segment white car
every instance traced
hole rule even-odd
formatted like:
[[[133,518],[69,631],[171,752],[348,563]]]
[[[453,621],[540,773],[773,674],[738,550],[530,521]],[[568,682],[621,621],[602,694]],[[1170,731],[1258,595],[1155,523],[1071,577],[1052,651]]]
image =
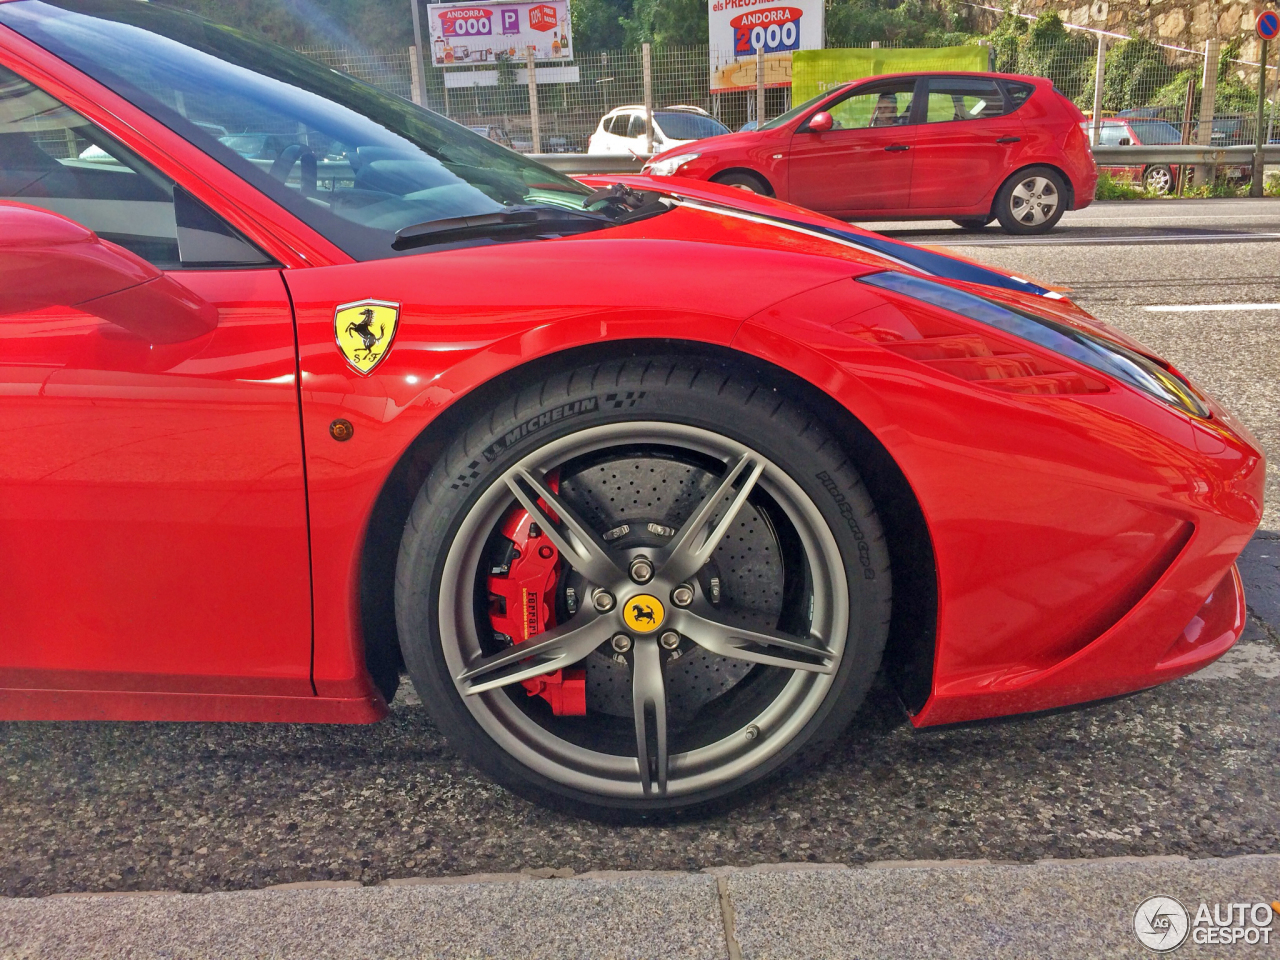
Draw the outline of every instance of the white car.
[[[630,154],[643,156],[730,132],[726,127],[700,107],[679,105],[656,109],[653,114],[654,122],[653,149],[649,150],[644,107],[640,105],[629,105],[616,108],[604,116],[589,141],[587,154]]]

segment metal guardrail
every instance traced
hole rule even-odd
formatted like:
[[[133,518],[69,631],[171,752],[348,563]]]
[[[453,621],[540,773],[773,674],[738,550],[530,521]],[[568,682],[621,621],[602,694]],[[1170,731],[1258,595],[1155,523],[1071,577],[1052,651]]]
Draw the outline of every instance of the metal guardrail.
[[[637,174],[641,172],[644,162],[648,160],[649,156],[614,155],[563,154],[529,154],[530,158],[560,172],[585,175],[596,174],[630,173]]]
[[[1252,163],[1255,146],[1247,145],[1218,148],[1193,145],[1138,146],[1100,146],[1093,147],[1093,154],[1098,166],[1133,166],[1151,163],[1203,164],[1208,165],[1248,165]],[[624,155],[536,154],[531,157],[560,172],[585,175],[594,174],[640,173],[647,156]],[[1269,163],[1280,163],[1280,143],[1272,143],[1264,147],[1264,160]]]
[[[1254,145],[1243,145],[1217,148],[1195,145],[1170,145],[1120,146],[1101,145],[1093,147],[1094,160],[1101,166],[1127,166],[1151,163],[1167,163],[1221,165],[1247,165],[1252,163],[1255,150]],[[1280,142],[1264,146],[1264,162],[1280,162]]]

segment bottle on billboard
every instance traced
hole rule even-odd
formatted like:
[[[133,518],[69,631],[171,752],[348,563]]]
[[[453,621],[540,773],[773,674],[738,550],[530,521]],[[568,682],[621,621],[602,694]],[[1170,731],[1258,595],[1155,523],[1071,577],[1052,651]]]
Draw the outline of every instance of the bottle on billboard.
[[[561,54],[561,45],[559,39],[558,32],[553,31],[551,50],[552,50],[552,58],[558,58]]]

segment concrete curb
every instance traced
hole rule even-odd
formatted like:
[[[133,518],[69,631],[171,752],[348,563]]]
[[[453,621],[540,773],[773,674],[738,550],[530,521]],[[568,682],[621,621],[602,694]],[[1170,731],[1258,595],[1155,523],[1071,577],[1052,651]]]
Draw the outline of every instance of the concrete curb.
[[[82,960],[126,956],[138,960],[275,957],[303,960],[355,957],[509,958],[704,958],[747,960],[852,957],[903,960],[919,957],[1022,958],[1143,957],[1133,929],[1134,910],[1155,893],[1177,897],[1193,916],[1200,903],[1269,903],[1280,899],[1280,855],[1253,855],[1226,859],[1193,861],[1174,856],[998,864],[981,861],[888,861],[852,868],[837,864],[781,863],[709,868],[698,873],[602,871],[580,874],[553,868],[447,878],[404,878],[366,887],[352,881],[297,883],[234,893],[63,894],[31,899],[0,899],[0,959]],[[1227,948],[1231,957],[1280,956],[1279,917],[1270,924],[1276,940],[1267,946],[1238,943]],[[1222,956],[1223,949],[1187,941],[1176,957]]]

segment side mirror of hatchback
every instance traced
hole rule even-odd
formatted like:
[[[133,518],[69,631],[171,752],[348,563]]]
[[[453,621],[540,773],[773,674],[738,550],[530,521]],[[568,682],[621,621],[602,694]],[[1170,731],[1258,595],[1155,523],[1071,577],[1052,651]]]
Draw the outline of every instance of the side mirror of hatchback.
[[[213,331],[219,322],[215,307],[174,279],[125,248],[99,238],[94,232],[70,219],[46,209],[0,201],[0,317],[55,307],[70,307],[98,317],[154,344],[185,342]]]
[[[810,132],[826,132],[832,130],[834,123],[832,115],[828,112],[824,111],[820,111],[809,118],[806,129]]]

